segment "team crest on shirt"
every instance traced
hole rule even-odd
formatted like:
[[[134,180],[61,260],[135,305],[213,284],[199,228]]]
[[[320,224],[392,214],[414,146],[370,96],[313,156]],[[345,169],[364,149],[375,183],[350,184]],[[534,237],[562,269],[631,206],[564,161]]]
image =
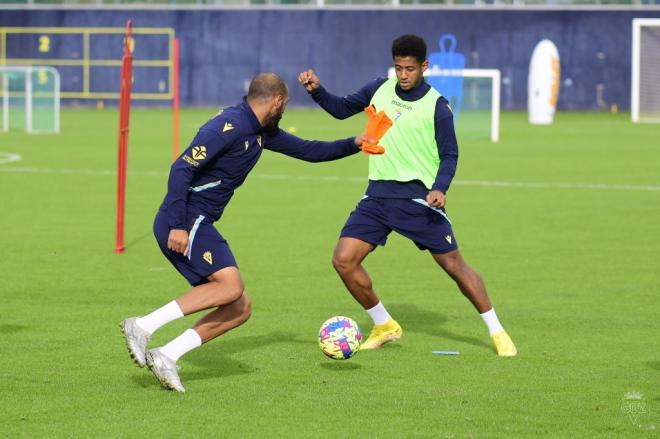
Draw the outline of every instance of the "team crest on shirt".
[[[203,145],[199,145],[201,146],[197,146],[193,147],[192,151],[192,155],[194,159],[198,160],[202,160],[206,158],[207,152],[206,147]]]
[[[212,264],[213,259],[212,258],[212,254],[210,251],[206,251],[203,255],[203,258],[207,263]]]

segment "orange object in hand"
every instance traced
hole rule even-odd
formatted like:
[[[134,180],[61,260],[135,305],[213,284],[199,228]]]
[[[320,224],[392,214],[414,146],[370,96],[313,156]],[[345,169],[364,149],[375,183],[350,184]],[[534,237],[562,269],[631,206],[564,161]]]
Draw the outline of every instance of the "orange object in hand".
[[[376,112],[375,107],[371,105],[365,108],[368,117],[367,126],[365,131],[365,135],[376,140],[377,143],[384,136],[387,131],[393,124],[392,120],[382,111]],[[363,152],[367,154],[385,154],[385,149],[380,145],[363,142],[361,146]]]
[[[380,145],[376,145],[370,144],[364,141],[361,145],[361,149],[365,154],[376,155],[384,154],[385,152],[385,148]]]

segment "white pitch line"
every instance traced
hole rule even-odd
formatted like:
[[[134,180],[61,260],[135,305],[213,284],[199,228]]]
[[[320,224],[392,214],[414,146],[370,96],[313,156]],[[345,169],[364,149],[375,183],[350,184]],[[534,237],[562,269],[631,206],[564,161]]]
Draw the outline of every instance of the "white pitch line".
[[[18,154],[6,152],[0,152],[0,164],[5,164],[22,160],[22,156]]]
[[[625,190],[648,191],[660,191],[660,185],[642,185],[620,184],[583,183],[555,183],[533,182],[514,182],[479,180],[455,180],[454,184],[475,186],[496,187],[530,188],[553,189],[584,189],[607,190]]]
[[[540,182],[514,182],[491,180],[466,180],[458,179],[453,181],[453,185],[510,188],[537,189],[577,189],[600,190],[614,190],[660,192],[660,185],[607,184],[603,183],[562,183]],[[46,174],[79,175],[116,176],[116,170],[71,169],[63,168],[9,167],[0,166],[0,172],[9,173]],[[269,174],[260,174],[256,173],[248,178],[271,180],[327,181],[336,182],[353,182],[367,183],[366,177],[350,176],[325,176],[303,175]],[[129,176],[166,177],[169,172],[161,171],[128,171]]]
[[[275,174],[256,174],[251,178],[256,178],[272,180],[304,180],[317,181],[358,182],[367,182],[366,176],[362,177],[350,176],[313,176],[297,175]]]
[[[58,168],[41,168],[19,167],[0,167],[0,172],[10,173],[47,174],[78,175],[112,176],[117,176],[117,170],[105,170]],[[129,171],[127,175],[158,177],[167,176],[168,173],[161,171]]]

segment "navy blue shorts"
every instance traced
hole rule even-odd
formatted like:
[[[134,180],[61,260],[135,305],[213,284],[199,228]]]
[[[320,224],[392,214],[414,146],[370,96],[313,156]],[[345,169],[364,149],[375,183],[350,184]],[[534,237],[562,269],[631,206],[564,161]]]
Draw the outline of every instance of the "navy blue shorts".
[[[385,245],[387,237],[392,230],[412,240],[420,250],[428,250],[433,254],[440,254],[455,250],[458,246],[452,230],[451,223],[444,210],[430,207],[424,199],[410,199],[376,198],[365,196],[350,215],[341,232],[340,237],[352,237],[374,245]]]
[[[189,251],[187,256],[169,249],[167,245],[170,230],[167,215],[164,211],[159,211],[156,216],[153,228],[155,237],[162,252],[170,262],[187,280],[193,287],[208,282],[208,277],[219,270],[231,266],[237,266],[235,259],[227,242],[217,230],[209,219],[201,215],[190,217],[188,229],[189,235]]]

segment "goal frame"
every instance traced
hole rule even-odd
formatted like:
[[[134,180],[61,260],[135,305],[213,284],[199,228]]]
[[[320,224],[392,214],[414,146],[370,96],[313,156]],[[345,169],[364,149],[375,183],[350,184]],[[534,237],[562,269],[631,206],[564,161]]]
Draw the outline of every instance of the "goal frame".
[[[646,121],[640,118],[640,83],[641,43],[641,28],[647,26],[660,27],[660,19],[654,18],[634,18],[632,21],[632,51],[631,70],[631,121],[637,123]],[[660,122],[660,116],[659,118],[653,122]]]
[[[501,100],[500,96],[501,92],[501,73],[499,69],[439,69],[435,67],[424,72],[424,76],[431,75],[460,76],[474,78],[486,78],[491,80],[492,93],[491,104],[491,117],[490,138],[493,143],[499,142],[500,112]],[[388,77],[395,77],[395,72],[394,68],[389,68],[388,73]]]
[[[47,66],[12,66],[0,65],[0,72],[19,72],[24,74],[24,78],[25,126],[25,131],[30,134],[41,133],[55,134],[60,132],[60,77],[59,73],[55,68]],[[34,129],[33,122],[33,101],[34,93],[32,87],[32,76],[34,71],[47,71],[53,76],[54,80],[53,100],[54,122],[53,130]],[[7,132],[9,129],[10,95],[7,77],[2,75],[0,79],[0,99],[2,102],[2,122],[0,126],[0,132]]]

